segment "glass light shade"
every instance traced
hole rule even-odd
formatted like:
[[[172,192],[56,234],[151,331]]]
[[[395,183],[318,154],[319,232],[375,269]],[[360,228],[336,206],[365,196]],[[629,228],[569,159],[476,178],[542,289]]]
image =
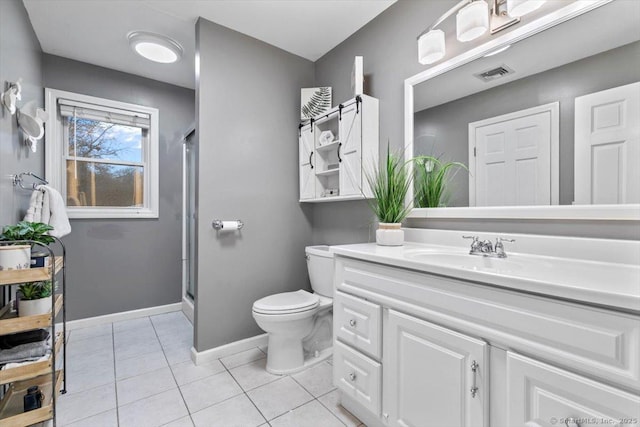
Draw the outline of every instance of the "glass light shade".
[[[460,42],[465,42],[473,40],[484,34],[489,29],[489,10],[487,2],[483,0],[476,0],[467,5],[458,12],[456,16],[457,38]]]
[[[510,16],[515,17],[520,17],[536,10],[542,6],[547,0],[507,0],[507,11]]]
[[[432,30],[420,37],[418,41],[418,59],[421,64],[431,64],[443,58],[445,54],[445,36],[443,30],[435,29],[437,30]]]
[[[183,51],[180,45],[170,38],[156,34],[144,32],[133,32],[128,35],[129,42],[132,49],[137,53],[145,58],[155,62],[164,63],[172,63],[177,61],[181,58]]]

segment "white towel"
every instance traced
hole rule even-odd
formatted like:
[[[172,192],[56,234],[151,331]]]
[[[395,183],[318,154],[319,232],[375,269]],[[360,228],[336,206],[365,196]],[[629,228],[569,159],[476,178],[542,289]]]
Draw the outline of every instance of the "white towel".
[[[41,222],[42,216],[43,191],[39,189],[35,189],[32,193],[30,200],[29,206],[26,214],[23,221],[34,222]]]
[[[55,228],[48,233],[55,237],[61,237],[71,233],[71,228],[67,214],[64,201],[60,193],[50,186],[43,185],[43,186],[38,187],[47,193],[49,197],[49,205],[50,217],[48,223]]]
[[[51,197],[49,192],[41,189],[42,194],[43,192],[41,215],[40,222],[47,224],[49,224],[51,215],[50,208],[50,199]]]

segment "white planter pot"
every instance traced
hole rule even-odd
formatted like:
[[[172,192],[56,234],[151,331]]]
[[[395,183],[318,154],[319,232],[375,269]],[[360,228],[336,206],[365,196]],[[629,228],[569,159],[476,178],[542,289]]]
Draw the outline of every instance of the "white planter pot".
[[[376,244],[383,246],[402,246],[404,243],[404,232],[401,228],[401,223],[379,223],[378,229],[376,231]]]
[[[18,313],[19,317],[31,316],[36,315],[45,314],[51,311],[51,297],[47,297],[34,300],[19,300],[18,305]]]
[[[31,261],[30,257],[31,251],[30,245],[13,245],[15,246],[0,245],[0,271],[26,269],[30,268]]]

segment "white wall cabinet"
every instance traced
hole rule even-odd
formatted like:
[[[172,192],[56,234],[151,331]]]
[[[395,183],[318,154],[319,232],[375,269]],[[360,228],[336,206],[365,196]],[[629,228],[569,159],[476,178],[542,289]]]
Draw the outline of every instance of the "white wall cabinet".
[[[378,99],[365,95],[361,95],[332,109],[328,112],[311,120],[309,124],[301,125],[299,131],[299,164],[300,202],[321,202],[341,200],[353,200],[373,197],[367,184],[364,170],[372,170],[378,162],[379,132],[379,116]],[[334,138],[330,141],[323,141],[320,137],[325,131],[331,131]]]
[[[563,301],[349,258],[337,255],[335,264],[334,333],[334,383],[341,391],[341,403],[370,427],[490,427],[535,427],[603,425],[627,426],[638,425],[640,415],[640,315]],[[377,313],[381,313],[381,326],[377,326]],[[381,342],[382,352],[375,352]]]

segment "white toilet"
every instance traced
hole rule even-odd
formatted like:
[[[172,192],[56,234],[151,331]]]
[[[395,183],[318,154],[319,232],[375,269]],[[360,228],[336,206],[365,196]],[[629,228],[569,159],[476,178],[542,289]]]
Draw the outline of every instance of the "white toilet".
[[[281,293],[268,296],[254,302],[252,311],[255,321],[268,335],[267,371],[276,374],[285,374],[295,372],[325,359],[331,355],[332,351],[333,255],[328,246],[311,246],[305,248],[308,271],[313,293],[303,290]]]

